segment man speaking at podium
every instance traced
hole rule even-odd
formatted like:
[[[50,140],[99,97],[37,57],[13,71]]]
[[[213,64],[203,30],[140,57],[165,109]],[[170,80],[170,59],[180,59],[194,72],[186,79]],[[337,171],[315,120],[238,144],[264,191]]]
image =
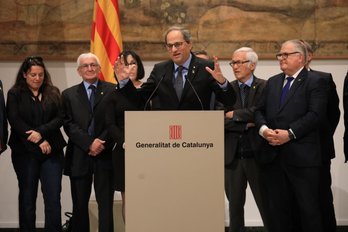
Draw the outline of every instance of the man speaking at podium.
[[[154,110],[210,110],[210,101],[212,93],[214,92],[217,100],[227,106],[233,106],[235,99],[234,91],[229,83],[223,75],[219,66],[217,57],[214,57],[214,62],[202,59],[196,56],[191,52],[192,46],[191,36],[189,31],[180,27],[170,27],[165,34],[165,46],[171,59],[155,65],[147,81],[138,90],[130,83],[128,75],[128,67],[124,65],[124,57],[120,57],[116,62],[114,68],[117,75],[119,83],[120,90],[126,94],[139,94],[143,100],[145,105],[144,109],[150,108]]]
[[[170,125],[158,126],[159,122],[153,115],[165,115],[163,120],[176,120],[178,124],[190,122],[183,119],[185,112],[177,113],[173,111],[209,110],[213,92],[217,100],[229,107],[233,107],[235,100],[235,94],[232,87],[222,74],[216,56],[213,62],[196,57],[191,51],[193,47],[189,31],[179,27],[171,27],[166,32],[164,37],[165,45],[170,59],[155,65],[147,81],[138,90],[134,87],[128,76],[130,67],[126,65],[122,56],[115,62],[114,70],[118,80],[120,94],[130,99],[134,98],[141,99],[145,109],[160,110],[172,112],[146,112],[145,114],[150,116],[147,123],[139,122],[139,117],[134,118],[131,113],[125,126],[129,125],[125,140],[126,160],[126,198],[131,204],[126,203],[127,230],[148,232],[157,231],[194,231],[216,231],[215,228],[223,225],[220,217],[223,217],[223,118],[219,121],[212,114],[196,112],[189,115],[200,115],[201,119],[187,127],[187,131],[199,131],[200,135],[187,135],[185,140],[181,140],[181,125],[173,125],[180,127],[180,136],[171,136],[164,138],[164,133],[174,134]],[[210,132],[215,135],[214,138],[207,138],[208,142],[215,141],[216,147],[208,149],[192,148],[185,147],[184,143],[202,139]],[[146,137],[145,141],[158,141],[169,142],[171,149],[161,148],[150,148],[140,149],[133,143]],[[194,160],[197,154],[200,158],[199,164],[191,165],[185,161]],[[202,222],[202,214],[210,216],[208,225]],[[215,200],[206,205],[207,192]],[[185,185],[188,179],[194,179],[198,182],[193,185]],[[213,178],[218,171],[221,166],[221,179]],[[143,202],[147,198],[156,199],[151,205],[147,205],[149,201]],[[180,222],[173,226],[168,226],[173,219]],[[142,175],[139,170],[147,177],[141,180],[137,178]],[[175,204],[167,201],[176,197]],[[198,207],[195,211],[197,205],[204,209],[197,213]],[[203,163],[209,166],[209,170],[205,169]],[[186,212],[182,212],[183,207],[187,207]],[[174,144],[182,145],[174,148]],[[221,131],[221,137],[216,136]],[[210,170],[215,171],[212,176]],[[217,204],[210,204],[216,200]],[[208,122],[214,120],[215,124]],[[141,168],[136,166],[141,163]],[[161,155],[168,152],[169,155]]]

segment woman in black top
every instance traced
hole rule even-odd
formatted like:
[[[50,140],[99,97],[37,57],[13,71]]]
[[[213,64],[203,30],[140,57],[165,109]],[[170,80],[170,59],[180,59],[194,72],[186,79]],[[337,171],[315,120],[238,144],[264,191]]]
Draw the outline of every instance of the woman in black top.
[[[122,200],[122,215],[125,220],[125,172],[124,129],[125,124],[124,112],[134,110],[142,110],[144,106],[142,102],[135,96],[131,96],[123,95],[122,91],[115,90],[109,96],[108,112],[106,115],[110,135],[115,144],[112,155],[114,175],[114,189],[121,192]],[[133,85],[137,88],[139,88],[142,82],[140,80],[144,77],[145,73],[143,64],[138,54],[131,50],[126,50],[121,53],[119,57],[127,68],[128,74],[130,79],[126,85]],[[115,69],[115,79],[119,75]]]
[[[15,83],[12,88],[8,91],[7,100],[7,108],[8,120],[11,126],[11,133],[9,141],[9,145],[12,151],[12,162],[17,176],[19,189],[19,215],[20,231],[35,231],[36,211],[36,202],[39,179],[41,184],[41,190],[43,194],[45,209],[45,230],[50,232],[61,231],[61,205],[60,201],[62,173],[64,156],[63,155],[63,149],[66,143],[61,133],[60,128],[63,122],[63,114],[59,89],[52,84],[50,76],[45,66],[41,57],[27,57],[22,64],[18,72]]]

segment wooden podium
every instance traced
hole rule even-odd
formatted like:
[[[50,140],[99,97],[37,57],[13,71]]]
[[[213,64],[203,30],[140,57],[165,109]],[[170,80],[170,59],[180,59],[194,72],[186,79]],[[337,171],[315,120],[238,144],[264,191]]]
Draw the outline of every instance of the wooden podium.
[[[126,178],[126,232],[192,232],[196,231],[203,232],[224,232],[224,116],[223,111],[135,111],[126,113],[125,130],[126,128],[125,138],[126,152],[125,156]]]

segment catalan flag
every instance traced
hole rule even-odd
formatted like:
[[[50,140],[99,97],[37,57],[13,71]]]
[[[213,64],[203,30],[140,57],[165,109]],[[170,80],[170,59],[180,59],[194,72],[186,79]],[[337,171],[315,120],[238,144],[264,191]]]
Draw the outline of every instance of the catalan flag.
[[[113,65],[120,52],[122,51],[122,40],[120,28],[120,20],[119,13],[118,0],[94,0],[94,7],[92,27],[91,38],[91,52],[97,55],[98,58],[100,59],[101,71],[100,79],[109,82],[115,83],[113,71]]]

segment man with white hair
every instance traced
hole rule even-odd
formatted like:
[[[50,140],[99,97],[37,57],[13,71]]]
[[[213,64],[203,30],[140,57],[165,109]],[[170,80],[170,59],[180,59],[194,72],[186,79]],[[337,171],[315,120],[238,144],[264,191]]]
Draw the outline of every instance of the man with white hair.
[[[112,177],[112,143],[107,135],[107,127],[105,122],[106,104],[107,95],[116,87],[112,84],[97,79],[100,71],[100,63],[98,57],[91,53],[84,53],[79,56],[77,60],[77,71],[83,81],[79,84],[66,89],[62,94],[65,113],[64,125],[64,129],[69,139],[66,154],[65,174],[70,177],[73,208],[73,220],[72,231],[90,231],[89,224],[88,204],[91,192],[92,183],[94,183],[95,194],[98,205],[98,212],[99,232],[113,232],[113,197],[114,191]]]
[[[255,120],[260,136],[264,137],[258,160],[262,161],[261,174],[261,179],[263,186],[264,202],[268,220],[267,225],[269,232],[291,232],[294,226],[293,215],[298,214],[302,231],[311,232],[323,232],[319,200],[319,188],[321,160],[320,133],[321,123],[326,111],[327,99],[327,88],[326,81],[305,68],[307,61],[307,51],[302,42],[298,40],[289,40],[282,44],[280,52],[276,55],[282,72],[268,79],[261,102],[260,106],[255,113]],[[298,211],[292,212],[294,202],[298,207]]]
[[[233,107],[224,107],[225,115],[225,187],[226,195],[229,201],[229,215],[230,221],[229,232],[238,232],[245,231],[244,210],[244,206],[246,198],[246,190],[248,182],[261,215],[264,222],[266,222],[262,202],[259,175],[259,166],[255,159],[255,155],[259,148],[259,143],[258,134],[255,128],[254,119],[254,114],[258,101],[261,96],[267,81],[257,78],[254,74],[258,59],[256,52],[252,48],[246,47],[242,47],[233,52],[231,63],[229,63],[233,70],[236,80],[232,81],[231,85],[236,94],[236,101]]]

